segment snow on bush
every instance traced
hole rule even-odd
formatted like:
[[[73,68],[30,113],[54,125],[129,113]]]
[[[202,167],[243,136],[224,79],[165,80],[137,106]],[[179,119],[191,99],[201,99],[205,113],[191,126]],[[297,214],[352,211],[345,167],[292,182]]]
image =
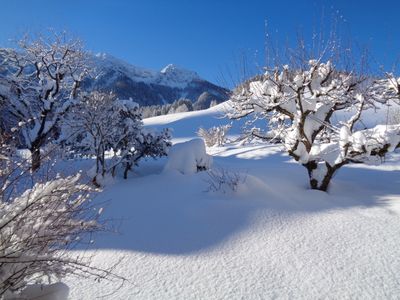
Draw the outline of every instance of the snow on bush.
[[[215,126],[211,128],[207,129],[201,128],[200,127],[197,133],[205,142],[208,147],[217,146],[223,146],[226,142],[226,137],[227,133],[231,127],[231,125],[222,125],[218,126]]]
[[[201,139],[193,139],[186,142],[176,144],[172,146],[168,154],[168,160],[165,167],[165,170],[176,170],[184,174],[193,174],[199,171],[207,170],[211,168],[212,162],[212,157],[206,153],[206,149],[204,141]]]
[[[363,112],[368,109],[377,109],[379,104],[393,101],[399,97],[398,85],[393,85],[391,80],[377,80],[369,84],[365,84],[365,79],[350,72],[342,72],[336,69],[331,62],[322,63],[316,60],[310,60],[307,69],[290,69],[288,65],[268,72],[245,85],[232,97],[235,112],[231,114],[231,118],[240,118],[252,114],[261,115],[269,121],[269,126],[278,133],[288,153],[292,157],[306,168],[308,172],[311,188],[326,191],[332,178],[341,166],[351,163],[359,163],[379,159],[389,152],[400,146],[400,124],[392,125],[378,125],[372,128],[360,129],[356,124],[362,121]],[[340,111],[354,111],[354,114],[344,121],[334,123],[336,118],[332,118],[333,114]]]
[[[45,278],[55,281],[69,273],[84,274],[95,274],[100,277],[107,273],[96,270],[92,270],[82,258],[70,255],[66,250],[79,243],[84,235],[100,229],[100,224],[96,222],[97,212],[92,212],[87,205],[91,189],[86,185],[79,183],[79,175],[62,178],[57,178],[48,182],[35,184],[32,189],[27,190],[21,195],[8,202],[0,202],[0,297],[10,292],[16,291],[24,287],[29,283],[41,282]]]
[[[167,155],[168,150],[171,145],[170,138],[171,140],[170,131],[167,129],[165,129],[160,132],[154,132],[153,130],[145,129],[143,128],[137,136],[133,142],[133,147],[128,148],[127,152],[124,156],[123,162],[124,168],[124,178],[127,179],[127,172],[131,170],[133,166],[137,166],[140,159],[146,157],[150,157],[154,159]]]

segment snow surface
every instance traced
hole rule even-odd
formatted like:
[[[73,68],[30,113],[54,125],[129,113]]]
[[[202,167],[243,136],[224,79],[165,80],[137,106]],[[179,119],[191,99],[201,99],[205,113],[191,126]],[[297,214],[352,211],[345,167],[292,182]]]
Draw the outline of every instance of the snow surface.
[[[22,291],[20,296],[23,299],[29,299],[52,300],[63,300],[68,299],[69,287],[62,283],[55,283],[48,285],[39,285],[41,284],[33,285],[29,285]]]
[[[118,219],[118,234],[103,233],[98,236],[88,255],[93,254],[95,266],[107,267],[122,259],[115,271],[130,280],[120,287],[120,282],[95,281],[71,277],[63,281],[70,287],[70,299],[162,299],[313,299],[317,298],[400,299],[400,153],[396,152],[389,156],[384,164],[377,166],[355,165],[342,168],[334,179],[329,193],[309,190],[306,170],[283,154],[279,145],[247,144],[211,148],[207,151],[213,155],[214,166],[243,174],[247,179],[235,195],[207,193],[207,172],[183,175],[178,172],[163,172],[167,159],[144,162],[128,180],[117,179],[113,185],[108,187],[95,199],[101,203],[106,202],[103,213],[106,218]],[[175,143],[195,137],[199,126],[208,127],[226,122],[217,118],[225,109],[220,105],[205,111],[170,115],[143,120],[146,126],[159,128],[170,127],[174,128]]]

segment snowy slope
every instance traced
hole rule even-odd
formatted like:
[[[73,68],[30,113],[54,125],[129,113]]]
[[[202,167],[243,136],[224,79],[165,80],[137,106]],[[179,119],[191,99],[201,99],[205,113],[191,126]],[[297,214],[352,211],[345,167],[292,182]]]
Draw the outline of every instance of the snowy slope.
[[[106,267],[123,258],[116,271],[130,280],[121,287],[118,282],[100,282],[71,278],[64,281],[71,287],[70,299],[92,299],[103,296],[107,299],[304,299],[326,298],[369,299],[399,299],[400,292],[400,153],[395,153],[381,166],[370,167],[358,165],[341,169],[334,180],[329,194],[309,190],[305,170],[281,152],[280,146],[260,144],[240,145],[208,149],[214,157],[214,166],[241,173],[245,180],[236,194],[206,193],[208,176],[204,172],[186,176],[174,171],[164,172],[165,159],[143,163],[133,176],[126,181],[119,179],[98,196],[98,202],[109,201],[105,208],[105,216],[120,220],[118,234],[100,234],[94,245],[95,261],[97,266]],[[199,126],[207,127],[226,122],[218,118],[226,108],[218,106],[206,111],[177,114],[147,119],[144,124],[151,127],[172,127],[178,142],[194,136]],[[238,133],[234,126],[234,134]]]
[[[206,110],[194,111],[160,116],[144,119],[144,125],[150,128],[158,129],[167,127],[172,129],[173,135],[175,142],[191,139],[197,136],[196,132],[201,127],[208,128],[216,125],[217,124],[228,124],[232,122],[224,117],[230,110],[229,101],[228,102],[222,103]],[[240,133],[239,122],[231,132]]]

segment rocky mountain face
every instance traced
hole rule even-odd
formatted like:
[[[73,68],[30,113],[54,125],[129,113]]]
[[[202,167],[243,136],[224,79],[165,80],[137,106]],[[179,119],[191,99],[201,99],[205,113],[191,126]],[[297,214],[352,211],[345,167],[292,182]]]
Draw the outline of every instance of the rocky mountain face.
[[[90,63],[93,69],[94,76],[85,80],[82,86],[86,91],[95,90],[114,92],[120,98],[131,99],[143,106],[171,103],[181,98],[189,99],[200,109],[209,107],[210,103],[214,101],[218,103],[222,102],[228,99],[230,94],[229,90],[218,86],[203,79],[195,72],[183,69],[173,65],[169,65],[160,71],[153,71],[133,66],[123,61],[106,54],[97,54],[90,57]]]

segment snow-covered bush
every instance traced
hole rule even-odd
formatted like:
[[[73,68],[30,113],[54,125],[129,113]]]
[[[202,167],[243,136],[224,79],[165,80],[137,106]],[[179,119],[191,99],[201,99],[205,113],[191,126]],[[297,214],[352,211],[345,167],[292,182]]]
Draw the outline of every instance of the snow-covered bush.
[[[51,280],[57,280],[69,273],[82,274],[92,274],[99,277],[106,275],[106,271],[91,269],[87,261],[80,257],[70,255],[66,250],[75,246],[85,234],[101,229],[96,220],[98,214],[88,207],[88,198],[91,191],[88,186],[79,183],[79,175],[63,178],[59,178],[43,183],[38,183],[21,195],[14,198],[7,202],[0,202],[0,297],[7,293],[19,290],[29,283],[41,282],[45,277]]]
[[[63,130],[66,141],[67,148],[81,155],[96,157],[96,165],[93,183],[99,185],[99,176],[103,177],[108,173],[114,176],[117,168],[122,164],[124,168],[124,177],[127,178],[127,173],[143,157],[152,157],[154,158],[166,155],[167,149],[170,145],[170,136],[167,129],[160,133],[155,133],[143,129],[142,120],[136,103],[130,100],[117,100],[113,94],[107,94],[99,92],[93,92],[85,97],[78,106],[69,113],[67,125]]]
[[[50,170],[46,174],[29,172],[30,166],[24,163],[25,159],[20,154],[15,155],[16,150],[14,146],[13,138],[18,135],[18,130],[13,130],[13,136],[0,135],[0,164],[1,168],[0,177],[0,299],[24,299],[24,295],[34,296],[29,293],[43,288],[35,286],[59,281],[61,277],[71,274],[87,277],[92,276],[97,279],[105,278],[112,279],[124,279],[113,274],[110,269],[101,269],[91,266],[90,257],[73,255],[69,250],[80,244],[88,242],[94,232],[104,228],[104,224],[99,218],[101,211],[88,198],[96,191],[80,181],[80,174],[64,178],[52,176]],[[47,286],[45,290],[54,294],[60,289],[54,290],[54,286]],[[26,285],[30,285],[30,289],[25,289]],[[18,293],[23,289],[22,294]]]
[[[303,69],[285,66],[266,73],[262,77],[242,86],[231,99],[235,110],[231,117],[240,118],[254,113],[267,119],[270,127],[278,132],[289,155],[304,166],[308,172],[311,188],[326,191],[332,178],[341,166],[351,163],[359,163],[379,159],[387,153],[400,146],[400,124],[392,125],[378,125],[374,127],[365,129],[358,126],[364,111],[370,108],[378,108],[377,103],[386,103],[397,96],[396,87],[390,80],[379,80],[366,84],[362,78],[350,72],[342,72],[336,69],[330,61],[324,63],[318,60],[310,60],[307,68]],[[338,118],[332,118],[342,111],[351,115],[344,121],[333,123]]]
[[[246,177],[239,173],[231,172],[223,168],[219,168],[215,169],[210,169],[207,173],[209,177],[206,181],[208,183],[208,187],[207,191],[227,193],[232,192],[236,192],[240,184],[242,184],[246,181]]]
[[[214,104],[219,102],[215,99],[216,98],[213,94],[206,91],[202,93],[193,104],[194,111],[195,110],[202,110],[210,108],[212,105],[216,105]]]
[[[132,167],[137,165],[140,159],[147,157],[156,158],[168,155],[168,150],[171,145],[170,139],[171,139],[170,133],[168,129],[165,129],[159,133],[142,129],[133,141],[133,147],[128,148],[126,153],[123,157],[124,177],[126,180],[128,171],[132,170]]]
[[[0,99],[4,99],[8,111],[21,129],[25,147],[31,151],[32,163],[32,170],[36,171],[40,167],[41,161],[40,149],[48,142],[49,137],[53,135],[65,113],[78,101],[78,94],[80,83],[87,72],[85,64],[85,54],[79,41],[66,39],[65,35],[54,35],[48,38],[39,38],[34,40],[22,39],[19,43],[19,48],[15,50],[9,49],[0,49],[0,57],[5,71],[0,73]]]
[[[214,127],[208,129],[208,130],[201,127],[198,131],[197,133],[205,142],[208,147],[217,146],[223,146],[226,142],[226,137],[227,133],[231,127],[231,125],[227,125],[214,126]]]
[[[165,167],[165,170],[176,170],[184,174],[193,174],[197,172],[207,170],[211,168],[212,164],[212,157],[206,153],[206,148],[203,139],[193,139],[186,142],[176,144],[172,146],[168,154],[168,160]]]

